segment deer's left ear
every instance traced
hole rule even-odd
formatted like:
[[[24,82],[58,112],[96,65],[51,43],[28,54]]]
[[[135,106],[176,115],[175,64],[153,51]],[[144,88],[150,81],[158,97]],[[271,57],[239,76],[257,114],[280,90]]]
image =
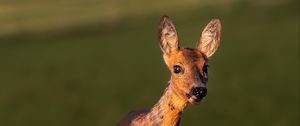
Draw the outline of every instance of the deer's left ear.
[[[170,18],[167,16],[163,16],[160,22],[159,31],[160,47],[164,54],[168,55],[172,52],[170,51],[177,50],[179,48],[178,43],[178,37],[175,26],[172,22]]]
[[[211,57],[215,52],[218,48],[220,44],[221,30],[221,23],[219,19],[212,19],[207,25],[202,32],[201,36],[198,42],[197,43],[196,48],[202,52],[208,57]]]

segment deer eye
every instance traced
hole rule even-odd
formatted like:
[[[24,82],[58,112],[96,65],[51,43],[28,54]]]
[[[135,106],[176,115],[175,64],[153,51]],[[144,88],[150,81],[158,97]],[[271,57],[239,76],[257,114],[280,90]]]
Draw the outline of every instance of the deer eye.
[[[182,68],[178,65],[174,65],[173,67],[174,73],[178,74],[178,73],[182,72]]]
[[[209,66],[208,65],[204,65],[202,69],[204,73],[208,74],[206,73],[208,73],[208,68]]]

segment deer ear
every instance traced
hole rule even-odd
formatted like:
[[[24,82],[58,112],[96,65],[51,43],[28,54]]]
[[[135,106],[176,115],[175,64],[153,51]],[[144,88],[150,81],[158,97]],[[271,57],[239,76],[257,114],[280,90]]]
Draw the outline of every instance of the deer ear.
[[[159,31],[160,47],[164,54],[168,54],[167,55],[171,53],[171,51],[176,50],[179,48],[178,43],[178,38],[177,34],[176,29],[170,18],[167,16],[163,16],[160,22]]]
[[[196,46],[197,49],[204,53],[207,57],[211,57],[215,52],[218,48],[220,44],[221,28],[221,23],[219,19],[212,19],[207,25],[202,32],[201,36]]]

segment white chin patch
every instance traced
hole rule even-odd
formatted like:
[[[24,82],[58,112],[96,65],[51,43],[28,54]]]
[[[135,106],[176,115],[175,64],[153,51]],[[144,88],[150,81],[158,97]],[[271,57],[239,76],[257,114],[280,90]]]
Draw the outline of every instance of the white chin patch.
[[[189,102],[192,104],[199,104],[206,98],[204,97],[200,99],[196,98],[198,97],[193,96],[189,98]]]

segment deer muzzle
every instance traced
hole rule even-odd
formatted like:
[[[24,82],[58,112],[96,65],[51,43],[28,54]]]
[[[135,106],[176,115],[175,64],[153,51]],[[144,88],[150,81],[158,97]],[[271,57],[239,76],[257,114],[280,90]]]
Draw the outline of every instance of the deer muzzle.
[[[197,88],[193,88],[192,91],[192,95],[196,97],[198,101],[199,100],[200,100],[207,95],[207,88],[203,87],[195,87]]]

